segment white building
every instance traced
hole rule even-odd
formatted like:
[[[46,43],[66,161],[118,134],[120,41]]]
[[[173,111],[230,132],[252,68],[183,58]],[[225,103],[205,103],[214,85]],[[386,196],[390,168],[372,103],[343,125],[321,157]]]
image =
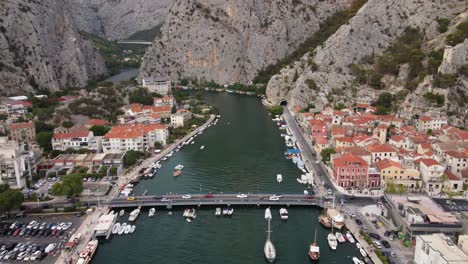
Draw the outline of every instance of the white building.
[[[51,140],[52,142],[52,149],[55,150],[65,151],[66,149],[71,148],[78,150],[84,148],[90,149],[89,143],[93,135],[93,131],[79,130],[77,131],[72,131],[68,133],[54,133],[54,134]]]
[[[443,234],[437,233],[438,234],[424,235],[417,236],[416,241],[414,263],[417,264],[455,264],[468,263],[468,255],[463,251],[456,245],[447,237]]]
[[[171,84],[170,80],[161,78],[146,77],[148,78],[143,78],[142,81],[143,87],[147,88],[150,92],[155,92],[163,95],[167,95],[170,92],[171,88]]]
[[[447,124],[448,123],[447,118],[443,117],[439,117],[421,116],[416,122],[416,127],[419,132],[421,132],[431,130],[437,130],[442,128],[442,126]]]
[[[419,170],[423,181],[425,185],[426,191],[430,192],[434,192],[438,193],[441,192],[442,186],[442,177],[444,174],[445,169],[440,163],[433,159],[429,158],[421,158],[420,161]]]
[[[25,151],[22,145],[18,144],[18,142],[9,140],[5,136],[0,139],[0,184],[6,183],[12,188],[21,188],[25,186],[25,177],[27,174],[30,178],[35,172],[35,164],[34,153],[31,151]]]
[[[158,124],[134,124],[130,125],[116,125],[102,138],[103,153],[120,153],[128,150],[145,151],[154,147],[154,143],[158,142],[165,146],[169,131],[166,125]]]
[[[182,127],[186,125],[188,121],[192,118],[192,113],[186,110],[182,111],[179,110],[177,113],[171,115],[171,123],[172,127],[176,128],[178,127]]]

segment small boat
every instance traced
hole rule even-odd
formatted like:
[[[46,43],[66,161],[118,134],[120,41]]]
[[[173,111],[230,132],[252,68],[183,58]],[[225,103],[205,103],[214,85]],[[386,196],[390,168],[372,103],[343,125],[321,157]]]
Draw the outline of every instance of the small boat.
[[[115,214],[114,210],[113,210],[109,212],[109,215],[114,215]]]
[[[185,167],[183,165],[179,164],[177,166],[176,165],[174,169],[177,170],[181,170]]]
[[[146,195],[148,192],[146,189],[145,190],[142,194],[142,196],[146,196]]]
[[[196,217],[196,210],[193,208],[189,211],[188,216],[190,218],[195,219]]]
[[[285,208],[281,208],[279,212],[280,214],[281,219],[286,220],[288,219],[288,212]]]
[[[270,239],[271,234],[270,227],[270,220],[269,218],[268,223],[267,239],[264,246],[264,255],[268,262],[272,263],[275,261],[276,257],[276,250],[273,244]]]
[[[336,238],[338,242],[342,243],[346,242],[346,240],[340,232],[336,232],[335,235]]]
[[[119,232],[121,224],[120,226],[120,223],[115,223],[112,229],[112,234],[117,234]]]
[[[272,218],[272,216],[270,208],[269,207],[265,209],[265,213],[264,218],[267,220],[271,220]]]
[[[367,254],[364,249],[360,248],[362,249],[359,250],[360,252],[363,257],[367,257]]]
[[[138,208],[134,210],[130,213],[129,220],[131,222],[136,220],[140,212],[140,208]]]
[[[330,235],[329,233],[327,237],[328,243],[329,245],[332,250],[336,250],[337,246],[338,242],[337,244],[337,240],[334,234],[333,236],[333,233],[330,233]]]
[[[233,208],[229,208],[227,214],[230,216],[233,214],[234,210]]]
[[[175,177],[180,176],[182,172],[180,171],[182,170],[176,170],[173,172],[173,176]]]
[[[353,257],[352,259],[354,264],[364,264],[364,262],[360,260],[356,257]]]
[[[131,230],[132,226],[131,228],[131,225],[127,225],[124,230],[124,234],[129,234]]]
[[[298,178],[297,179],[296,178],[297,182],[302,184],[302,180]]]
[[[346,235],[347,239],[350,243],[355,243],[355,240],[351,233],[347,233]]]
[[[216,208],[215,214],[216,216],[220,216],[221,214],[221,208]]]
[[[195,141],[193,141],[190,143],[191,145],[195,144]]]
[[[130,230],[130,234],[134,233],[136,229],[136,226],[134,225],[132,225]]]
[[[190,211],[190,209],[186,208],[184,211],[183,216],[185,217],[189,217]]]
[[[227,215],[229,211],[229,209],[227,208],[223,208],[222,214],[225,215]]]
[[[320,251],[318,243],[316,242],[317,230],[316,228],[315,233],[315,239],[313,243],[311,244],[310,245],[309,249],[309,253],[308,253],[311,260],[315,261],[319,259],[320,257]]]
[[[308,191],[306,190],[304,190],[304,195],[309,195]]]
[[[362,247],[360,243],[356,243],[356,247],[359,249],[362,249]]]
[[[172,211],[169,211],[168,214],[170,217],[172,215]]]
[[[149,212],[148,216],[151,217],[153,217],[154,216],[156,211],[155,208],[151,208],[149,211]]]
[[[118,235],[122,235],[124,232],[126,228],[127,224],[128,223],[123,223],[120,227],[119,232],[118,230]]]
[[[202,150],[206,147],[204,145],[200,147],[200,150]]]
[[[125,214],[125,210],[123,209],[119,212],[119,216],[121,216],[121,217]]]
[[[190,223],[193,221],[189,218],[186,218],[186,221]]]
[[[278,183],[281,183],[282,181],[282,175],[281,174],[277,174],[277,179]]]

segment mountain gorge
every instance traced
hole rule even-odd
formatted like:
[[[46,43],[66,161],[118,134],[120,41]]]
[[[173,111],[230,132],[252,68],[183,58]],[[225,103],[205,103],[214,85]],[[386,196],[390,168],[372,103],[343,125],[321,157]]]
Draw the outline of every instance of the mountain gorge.
[[[57,90],[72,86],[84,86],[89,79],[99,78],[107,72],[102,59],[91,43],[83,40],[74,26],[69,14],[65,8],[64,0],[31,0],[25,1],[5,0],[0,2],[0,92],[4,95],[15,95],[19,92],[45,90]]]
[[[147,52],[140,70],[140,77],[155,75],[167,76],[174,80],[182,78],[202,79],[219,83],[242,82],[253,80],[259,70],[277,61],[292,51],[311,34],[319,29],[319,24],[325,19],[337,11],[346,8],[351,1],[347,0],[306,1],[302,0],[236,0],[219,1],[213,0],[176,0],[170,10],[161,29],[161,33],[155,40],[152,46]]]

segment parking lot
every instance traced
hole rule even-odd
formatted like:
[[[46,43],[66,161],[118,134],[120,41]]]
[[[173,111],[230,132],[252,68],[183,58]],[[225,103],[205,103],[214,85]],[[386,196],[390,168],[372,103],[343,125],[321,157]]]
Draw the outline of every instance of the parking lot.
[[[468,211],[468,201],[463,199],[452,199],[438,198],[434,198],[432,199],[447,211],[455,212],[459,212]]]
[[[2,220],[0,223],[0,263],[8,263],[30,261],[41,261],[43,263],[54,263],[57,257],[59,250],[63,248],[70,237],[80,225],[84,218],[73,215],[61,215],[42,217],[30,217]]]

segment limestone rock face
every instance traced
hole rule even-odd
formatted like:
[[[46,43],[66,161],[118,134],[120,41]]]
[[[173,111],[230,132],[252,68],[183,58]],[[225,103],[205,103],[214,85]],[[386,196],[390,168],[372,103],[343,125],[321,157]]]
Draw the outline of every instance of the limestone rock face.
[[[433,23],[437,17],[451,18],[465,10],[468,6],[467,1],[451,0],[437,0],[431,1],[409,0],[369,0],[349,22],[341,27],[321,46],[316,49],[313,54],[307,54],[300,60],[304,62],[312,60],[318,65],[318,71],[312,71],[306,63],[295,63],[281,70],[281,73],[272,77],[267,86],[267,98],[272,103],[277,104],[282,100],[287,100],[291,105],[304,107],[313,101],[323,104],[328,102],[325,95],[334,90],[343,90],[343,93],[351,95],[356,92],[349,91],[353,77],[349,73],[349,65],[353,63],[359,63],[363,57],[380,54],[400,36],[407,27],[419,28],[423,32],[433,36]],[[314,80],[319,88],[317,91],[309,89],[303,80]],[[299,78],[295,81],[289,77],[294,72],[299,72]],[[460,47],[456,52],[462,52]]]
[[[77,32],[69,15],[64,8],[65,4],[63,0],[31,0],[27,1],[3,0],[0,5],[0,93],[4,95],[43,89],[54,90],[72,86],[84,86],[89,79],[94,79],[107,73],[103,60],[92,44],[82,39]]]
[[[290,52],[309,36],[319,28],[319,23],[334,12],[347,6],[352,1],[348,0],[229,0],[222,1],[216,0],[175,0],[163,24],[160,36],[156,38],[152,46],[147,52],[140,70],[140,78],[152,75],[166,76],[172,79],[187,78],[196,78],[215,81],[220,83],[239,82],[246,82],[253,79],[258,71],[268,65],[274,63]]]
[[[174,0],[65,0],[68,8],[78,29],[90,33],[92,33],[111,40],[124,39],[129,36],[138,31],[149,29],[162,24],[167,13]]]
[[[453,74],[457,73],[461,65],[468,64],[468,39],[465,39],[465,41],[453,47],[447,46],[444,51],[444,57],[442,63],[439,68],[439,72],[443,74]]]

